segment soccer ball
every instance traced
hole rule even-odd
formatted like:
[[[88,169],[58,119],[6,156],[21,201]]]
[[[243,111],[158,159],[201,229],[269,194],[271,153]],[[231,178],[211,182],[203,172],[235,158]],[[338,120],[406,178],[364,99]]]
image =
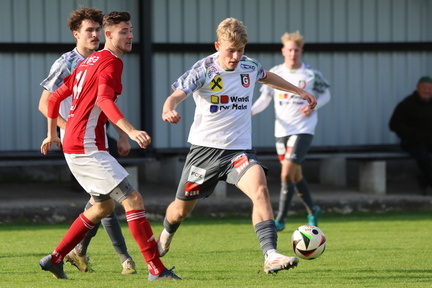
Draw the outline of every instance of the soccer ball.
[[[291,237],[291,244],[294,252],[298,257],[303,259],[310,260],[318,258],[325,250],[326,244],[326,238],[323,232],[318,227],[310,225],[304,225],[297,228],[293,233]]]

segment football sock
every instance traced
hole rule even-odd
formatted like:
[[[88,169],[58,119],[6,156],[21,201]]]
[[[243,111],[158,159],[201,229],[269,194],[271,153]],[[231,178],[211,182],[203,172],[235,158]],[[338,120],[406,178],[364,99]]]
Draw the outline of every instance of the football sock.
[[[181,223],[181,222],[176,224],[172,224],[168,222],[168,221],[165,216],[163,223],[163,225],[167,232],[171,234],[175,233],[178,229]]]
[[[268,250],[265,254],[265,259],[266,259],[271,256],[271,254],[275,253],[278,251],[275,249],[272,249]]]
[[[66,234],[61,241],[52,254],[52,262],[55,264],[60,264],[63,260],[66,254],[70,252],[85,236],[94,226],[95,224],[86,218],[82,212],[72,224]]]
[[[146,218],[145,214],[145,210],[131,210],[126,212],[126,217],[129,228],[133,237],[137,243],[144,258],[147,264],[149,272],[154,275],[158,275],[164,271],[165,267],[159,257],[159,254],[156,242],[149,222]]]
[[[267,220],[257,223],[254,227],[254,228],[258,238],[263,254],[266,255],[267,251],[274,249],[275,251],[277,248],[277,237],[278,237],[274,220]]]
[[[76,250],[79,255],[85,255],[87,254],[87,250],[91,240],[97,233],[101,223],[100,222],[96,224],[95,224],[94,228],[90,230],[84,238],[80,243],[80,244],[75,247]],[[85,207],[85,210],[87,210],[93,206],[89,201],[88,201]]]
[[[279,200],[279,206],[278,213],[276,219],[281,222],[284,223],[290,206],[291,204],[292,198],[294,194],[295,188],[295,184],[293,183],[281,183],[281,188]]]
[[[131,257],[127,250],[127,248],[123,234],[121,228],[119,220],[115,212],[114,211],[106,217],[101,220],[103,226],[110,239],[112,244],[120,259],[120,263],[122,263]]]
[[[314,203],[311,196],[310,192],[309,187],[305,178],[302,178],[296,185],[298,191],[298,195],[306,207],[307,210],[309,214],[312,214],[313,213],[313,209]]]

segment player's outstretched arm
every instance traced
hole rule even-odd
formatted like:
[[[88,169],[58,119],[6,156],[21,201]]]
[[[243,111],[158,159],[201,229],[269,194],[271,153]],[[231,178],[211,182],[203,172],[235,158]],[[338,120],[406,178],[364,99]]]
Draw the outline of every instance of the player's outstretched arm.
[[[261,83],[268,85],[273,88],[297,94],[298,95],[303,99],[307,101],[309,104],[310,109],[314,109],[317,103],[315,96],[299,88],[285,80],[281,77],[274,73],[267,71],[266,70],[267,76],[267,77],[258,81]]]
[[[175,109],[187,96],[186,93],[180,90],[176,89],[166,100],[163,107],[162,116],[163,121],[167,121],[167,122],[176,124],[177,123],[181,120],[181,117]]]

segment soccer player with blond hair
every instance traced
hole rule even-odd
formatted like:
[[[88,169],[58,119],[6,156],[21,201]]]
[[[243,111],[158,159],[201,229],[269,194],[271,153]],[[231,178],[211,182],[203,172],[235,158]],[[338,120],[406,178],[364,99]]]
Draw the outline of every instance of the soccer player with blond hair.
[[[297,266],[299,258],[286,256],[277,252],[277,234],[266,180],[265,169],[252,149],[251,132],[251,109],[254,86],[258,82],[299,95],[309,103],[311,110],[316,104],[314,96],[284,80],[275,74],[264,70],[258,61],[244,55],[248,37],[245,26],[236,18],[227,18],[220,23],[216,30],[217,38],[214,44],[217,52],[200,60],[174,82],[172,86],[174,91],[165,101],[162,113],[162,119],[170,123],[178,123],[182,118],[175,108],[191,94],[196,104],[194,120],[191,126],[188,141],[192,144],[185,163],[175,199],[168,207],[164,221],[164,228],[158,239],[159,252],[162,257],[168,252],[172,240],[181,223],[193,210],[199,199],[208,198],[213,192],[219,180],[237,186],[252,202],[252,221],[264,258],[264,271],[269,274]]]

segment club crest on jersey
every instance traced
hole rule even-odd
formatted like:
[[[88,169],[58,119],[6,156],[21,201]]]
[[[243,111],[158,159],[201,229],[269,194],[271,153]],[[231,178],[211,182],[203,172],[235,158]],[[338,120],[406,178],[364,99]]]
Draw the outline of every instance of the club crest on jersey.
[[[207,76],[210,80],[213,76],[214,75],[220,75],[220,74],[217,69],[216,67],[212,66],[211,65],[208,69],[207,74]]]
[[[215,76],[211,81],[210,86],[210,90],[213,91],[220,91],[224,90],[222,78],[221,76]]]
[[[246,88],[248,88],[250,85],[250,79],[249,74],[240,74],[242,86]]]
[[[306,81],[304,80],[299,80],[298,86],[299,88],[304,89],[306,86]]]

